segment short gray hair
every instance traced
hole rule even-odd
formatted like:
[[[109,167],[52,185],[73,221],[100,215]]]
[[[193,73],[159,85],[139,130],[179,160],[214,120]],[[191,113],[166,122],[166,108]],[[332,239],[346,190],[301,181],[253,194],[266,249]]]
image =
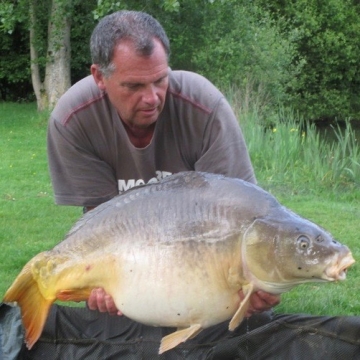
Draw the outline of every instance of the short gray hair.
[[[112,62],[114,50],[121,40],[130,39],[133,43],[137,52],[143,56],[148,56],[152,54],[154,50],[154,38],[160,41],[164,49],[168,59],[170,55],[170,47],[169,40],[163,28],[159,22],[151,16],[143,12],[129,11],[123,10],[106,16],[98,23],[93,32],[90,41],[90,49],[93,64],[97,64],[100,70],[105,77],[109,76],[115,69]]]

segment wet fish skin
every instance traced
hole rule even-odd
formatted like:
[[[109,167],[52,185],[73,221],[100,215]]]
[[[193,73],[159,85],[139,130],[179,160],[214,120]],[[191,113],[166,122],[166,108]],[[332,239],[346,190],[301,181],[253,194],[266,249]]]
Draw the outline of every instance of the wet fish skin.
[[[86,300],[94,287],[102,287],[112,296],[118,308],[126,315],[136,321],[150,325],[184,328],[162,339],[160,352],[166,351],[194,336],[204,328],[230,319],[229,330],[235,329],[241,322],[248,306],[250,295],[255,291],[261,289],[271,293],[282,293],[301,283],[312,281],[332,281],[345,279],[345,271],[354,261],[348,248],[338,243],[323,229],[280,205],[273,196],[256,186],[237,179],[228,178],[218,175],[194,172],[187,172],[174,175],[159,183],[133,189],[97,207],[78,221],[65,239],[51,250],[39,254],[28,262],[3,298],[5,302],[17,301],[21,308],[27,343],[30,349],[40,335],[50,307],[54,299],[79,301]],[[246,295],[241,304],[238,293],[242,289]]]

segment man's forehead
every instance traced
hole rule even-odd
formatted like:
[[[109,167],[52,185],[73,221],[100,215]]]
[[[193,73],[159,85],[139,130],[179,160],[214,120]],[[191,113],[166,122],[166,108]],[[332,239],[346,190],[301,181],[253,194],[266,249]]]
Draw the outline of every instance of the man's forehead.
[[[131,73],[123,74],[121,82],[123,84],[143,84],[155,82],[167,77],[169,73],[169,68],[167,67],[164,69],[160,69],[157,71],[146,72],[138,73]]]

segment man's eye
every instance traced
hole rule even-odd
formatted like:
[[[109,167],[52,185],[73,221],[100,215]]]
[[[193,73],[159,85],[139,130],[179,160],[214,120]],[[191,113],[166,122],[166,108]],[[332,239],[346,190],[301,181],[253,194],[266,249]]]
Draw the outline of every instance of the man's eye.
[[[140,88],[140,85],[138,84],[132,84],[134,85],[129,85],[126,87],[130,90],[136,90]]]
[[[157,85],[159,85],[164,82],[167,77],[162,77],[164,78],[161,78],[154,83]]]

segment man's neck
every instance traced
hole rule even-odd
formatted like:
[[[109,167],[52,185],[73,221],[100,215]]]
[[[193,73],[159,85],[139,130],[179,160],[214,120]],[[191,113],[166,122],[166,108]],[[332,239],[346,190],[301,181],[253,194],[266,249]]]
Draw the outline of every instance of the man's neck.
[[[144,128],[132,127],[129,126],[123,122],[126,131],[130,141],[135,147],[139,148],[143,148],[149,145],[152,139],[154,132],[156,123],[154,123],[149,126]]]

